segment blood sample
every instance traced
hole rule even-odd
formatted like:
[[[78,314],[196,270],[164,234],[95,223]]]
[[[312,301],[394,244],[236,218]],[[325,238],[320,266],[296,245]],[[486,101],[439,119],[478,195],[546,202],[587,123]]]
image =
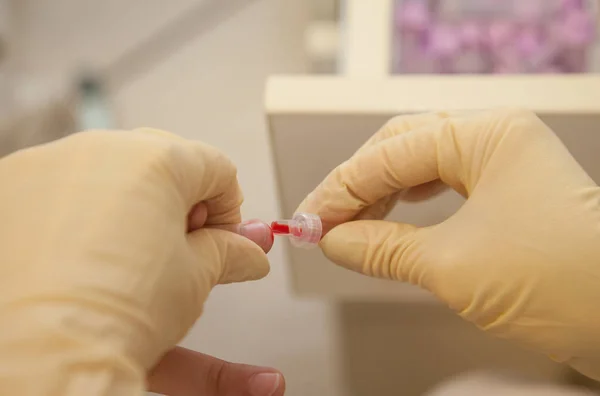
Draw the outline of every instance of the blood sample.
[[[286,221],[275,221],[271,223],[271,229],[274,235],[289,235],[290,233],[290,228]]]
[[[304,213],[296,213],[291,220],[279,220],[271,223],[271,230],[274,235],[283,236],[287,236],[292,244],[297,247],[311,248],[319,244],[322,234],[322,225],[320,217],[314,214]]]

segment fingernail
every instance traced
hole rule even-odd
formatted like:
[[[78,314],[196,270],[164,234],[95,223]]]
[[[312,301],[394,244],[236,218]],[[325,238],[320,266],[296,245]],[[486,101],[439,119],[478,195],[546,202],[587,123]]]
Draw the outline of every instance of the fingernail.
[[[276,373],[261,373],[252,377],[249,382],[249,391],[252,396],[271,396],[275,394],[279,387],[281,378],[280,374]]]
[[[251,220],[241,224],[239,234],[253,241],[262,248],[266,251],[270,250],[272,243],[272,233],[270,227],[265,223],[259,220]]]

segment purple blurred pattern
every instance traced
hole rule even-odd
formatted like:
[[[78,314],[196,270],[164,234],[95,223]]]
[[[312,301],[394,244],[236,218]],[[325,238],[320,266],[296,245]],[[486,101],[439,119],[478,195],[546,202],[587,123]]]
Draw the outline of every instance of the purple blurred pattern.
[[[394,51],[396,60],[392,73],[579,73],[587,71],[587,56],[596,36],[596,22],[591,0],[489,0],[483,3],[473,3],[478,0],[397,0],[394,21]]]

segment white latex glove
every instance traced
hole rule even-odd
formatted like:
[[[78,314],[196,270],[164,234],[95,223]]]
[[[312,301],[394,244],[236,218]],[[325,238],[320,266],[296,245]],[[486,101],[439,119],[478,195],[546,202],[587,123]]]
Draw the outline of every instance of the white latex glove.
[[[46,145],[20,151],[0,160],[0,320],[0,395],[131,395],[144,393],[146,374],[164,354],[178,343],[202,313],[203,304],[212,288],[218,284],[259,279],[268,273],[269,265],[264,251],[257,244],[235,232],[256,231],[256,227],[239,228],[242,197],[232,162],[215,148],[154,130],[98,131],[81,133]],[[267,251],[273,242],[254,237]],[[159,372],[152,374],[161,389],[165,388]],[[272,391],[283,392],[282,385]]]
[[[324,253],[335,263],[367,275],[409,282],[429,290],[467,320],[497,336],[518,341],[571,365],[585,374],[600,379],[600,314],[596,308],[600,298],[600,189],[573,158],[554,133],[531,112],[516,110],[498,110],[458,115],[444,113],[404,116],[392,120],[350,159],[335,169],[303,202],[299,210],[320,215],[329,231],[320,243]],[[400,223],[364,219],[380,218],[392,208],[398,191],[416,186],[410,198],[426,197],[439,189],[440,181],[467,197],[466,203],[450,218],[438,225],[422,228]]]

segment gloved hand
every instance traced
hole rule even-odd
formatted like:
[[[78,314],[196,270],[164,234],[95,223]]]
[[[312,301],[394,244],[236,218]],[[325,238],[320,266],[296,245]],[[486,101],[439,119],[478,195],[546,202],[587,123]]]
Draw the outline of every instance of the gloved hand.
[[[405,116],[393,119],[351,158],[331,172],[300,206],[299,210],[319,214],[329,231],[320,243],[325,255],[335,263],[370,276],[406,281],[427,289],[469,321],[497,336],[518,341],[571,365],[583,373],[600,379],[600,315],[596,307],[600,299],[600,190],[549,128],[530,111],[499,110],[457,115],[443,113]],[[466,203],[450,218],[438,225],[422,228],[400,223],[364,219],[380,218],[392,208],[398,191],[416,186],[407,199],[423,198],[438,190],[440,181],[467,197]]]
[[[209,292],[217,284],[259,279],[268,274],[269,266],[264,250],[270,249],[273,240],[260,240],[260,232],[252,238],[264,247],[241,235],[258,231],[255,225],[239,226],[242,199],[234,165],[217,149],[156,130],[96,131],[82,133],[45,145],[21,151],[0,160],[0,322],[0,394],[37,395],[131,395],[144,393],[146,374],[166,352],[179,342],[200,315]]]

